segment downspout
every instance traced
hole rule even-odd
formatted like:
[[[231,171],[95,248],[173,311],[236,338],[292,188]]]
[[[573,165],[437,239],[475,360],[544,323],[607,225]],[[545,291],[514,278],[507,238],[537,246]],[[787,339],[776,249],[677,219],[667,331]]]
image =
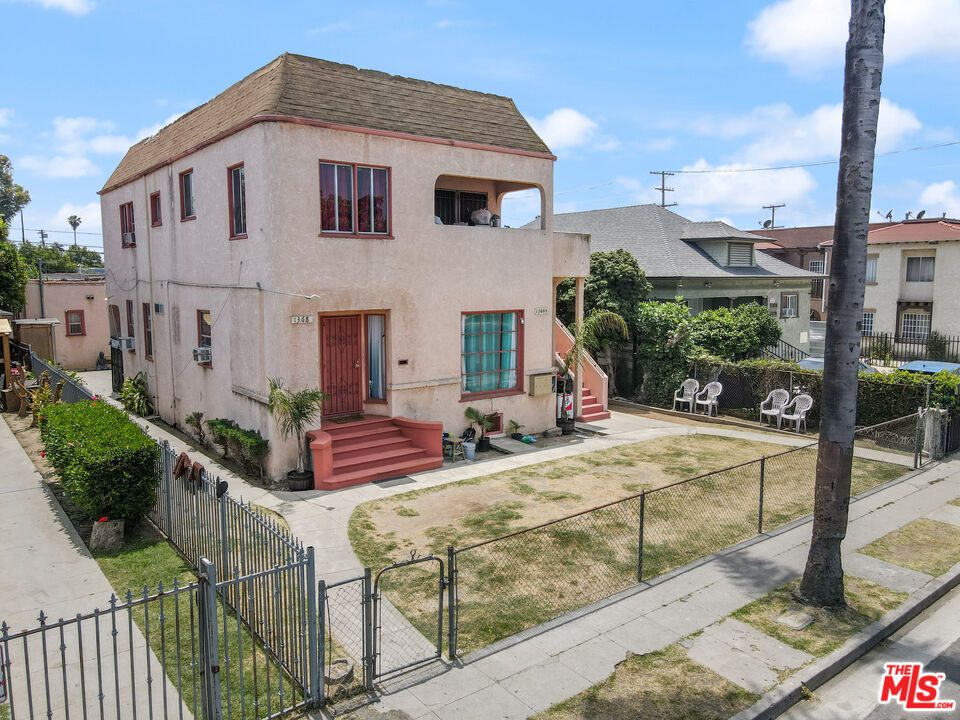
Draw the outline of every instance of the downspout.
[[[151,227],[149,207],[149,195],[147,189],[147,175],[142,180],[145,214],[146,220],[144,224],[146,229],[149,297],[149,306],[148,310],[151,327],[151,341],[153,341],[155,320],[154,307],[152,260]],[[158,377],[155,348],[154,349],[154,366],[153,371],[154,385],[153,402],[155,410],[159,413],[159,389],[157,385]],[[146,348],[143,350],[145,356]]]
[[[173,424],[177,427],[179,422],[177,401],[176,378],[174,366],[172,320],[168,320],[168,353],[170,361],[171,390],[172,394]],[[177,224],[173,222],[174,212],[172,165],[168,165],[168,216],[171,220],[170,226],[173,240],[172,248],[176,249],[176,240]],[[170,302],[170,284],[168,280],[165,284],[165,296],[167,312],[171,312],[172,306]]]

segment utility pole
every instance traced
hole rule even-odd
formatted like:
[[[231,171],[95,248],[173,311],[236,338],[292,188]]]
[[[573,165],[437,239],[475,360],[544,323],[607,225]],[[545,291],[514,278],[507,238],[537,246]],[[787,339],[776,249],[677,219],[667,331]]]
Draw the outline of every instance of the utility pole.
[[[25,243],[25,234],[24,225],[23,210],[22,207],[20,211],[21,223],[21,238],[22,244]]]
[[[40,239],[41,248],[45,248],[45,240],[48,236],[48,234],[45,230],[41,229],[38,232]]]
[[[40,308],[40,318],[46,317],[45,313],[44,296],[43,267],[42,269],[42,258],[37,258],[37,259],[39,290]]]
[[[661,170],[662,171],[650,171],[650,174],[655,175],[661,175],[661,182],[660,187],[655,187],[656,190],[660,191],[661,195],[661,207],[670,207],[675,206],[679,203],[674,202],[667,204],[665,200],[666,192],[673,192],[674,188],[666,186],[665,178],[668,176],[673,176],[675,173]]]
[[[771,219],[769,227],[764,227],[764,229],[775,229],[784,227],[782,226],[777,226],[775,222],[775,212],[777,208],[785,207],[785,202],[780,204],[774,204],[767,206],[763,206],[764,209],[769,209],[771,212]]]

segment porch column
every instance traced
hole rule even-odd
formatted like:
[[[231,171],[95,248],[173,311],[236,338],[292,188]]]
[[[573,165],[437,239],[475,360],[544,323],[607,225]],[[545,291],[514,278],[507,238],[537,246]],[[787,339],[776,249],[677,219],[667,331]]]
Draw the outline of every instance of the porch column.
[[[582,413],[582,377],[583,375],[582,362],[578,361],[575,369],[574,402],[574,418],[580,417]],[[576,295],[575,300],[575,322],[578,328],[582,323],[584,314],[584,289],[585,277],[576,277],[575,280]]]

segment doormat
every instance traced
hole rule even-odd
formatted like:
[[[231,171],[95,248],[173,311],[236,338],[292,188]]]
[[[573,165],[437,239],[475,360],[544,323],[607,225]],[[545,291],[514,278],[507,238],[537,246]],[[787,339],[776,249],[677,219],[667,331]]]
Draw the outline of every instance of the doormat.
[[[365,416],[361,415],[351,415],[349,416],[345,416],[332,418],[328,418],[329,421],[338,424],[344,424],[362,421],[366,420]]]

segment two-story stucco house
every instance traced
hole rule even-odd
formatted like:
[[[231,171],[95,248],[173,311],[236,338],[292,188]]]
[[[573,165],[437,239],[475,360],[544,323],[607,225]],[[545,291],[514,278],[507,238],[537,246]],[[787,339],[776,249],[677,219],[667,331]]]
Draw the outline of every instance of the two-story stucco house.
[[[553,156],[509,99],[286,53],[129,150],[100,192],[110,308],[126,377],[144,371],[161,418],[179,426],[191,411],[235,420],[240,426],[259,430],[272,446],[265,467],[274,478],[296,465],[295,441],[281,441],[267,409],[268,378],[282,378],[290,388],[320,387],[331,396],[310,436],[316,487],[333,488],[439,466],[441,429],[457,435],[468,425],[463,413],[469,405],[535,432],[555,425],[556,402],[546,377],[554,372],[554,293],[559,280],[589,273],[589,238],[552,230]],[[533,188],[541,193],[541,224],[531,230],[473,224],[499,213],[505,194]]]

